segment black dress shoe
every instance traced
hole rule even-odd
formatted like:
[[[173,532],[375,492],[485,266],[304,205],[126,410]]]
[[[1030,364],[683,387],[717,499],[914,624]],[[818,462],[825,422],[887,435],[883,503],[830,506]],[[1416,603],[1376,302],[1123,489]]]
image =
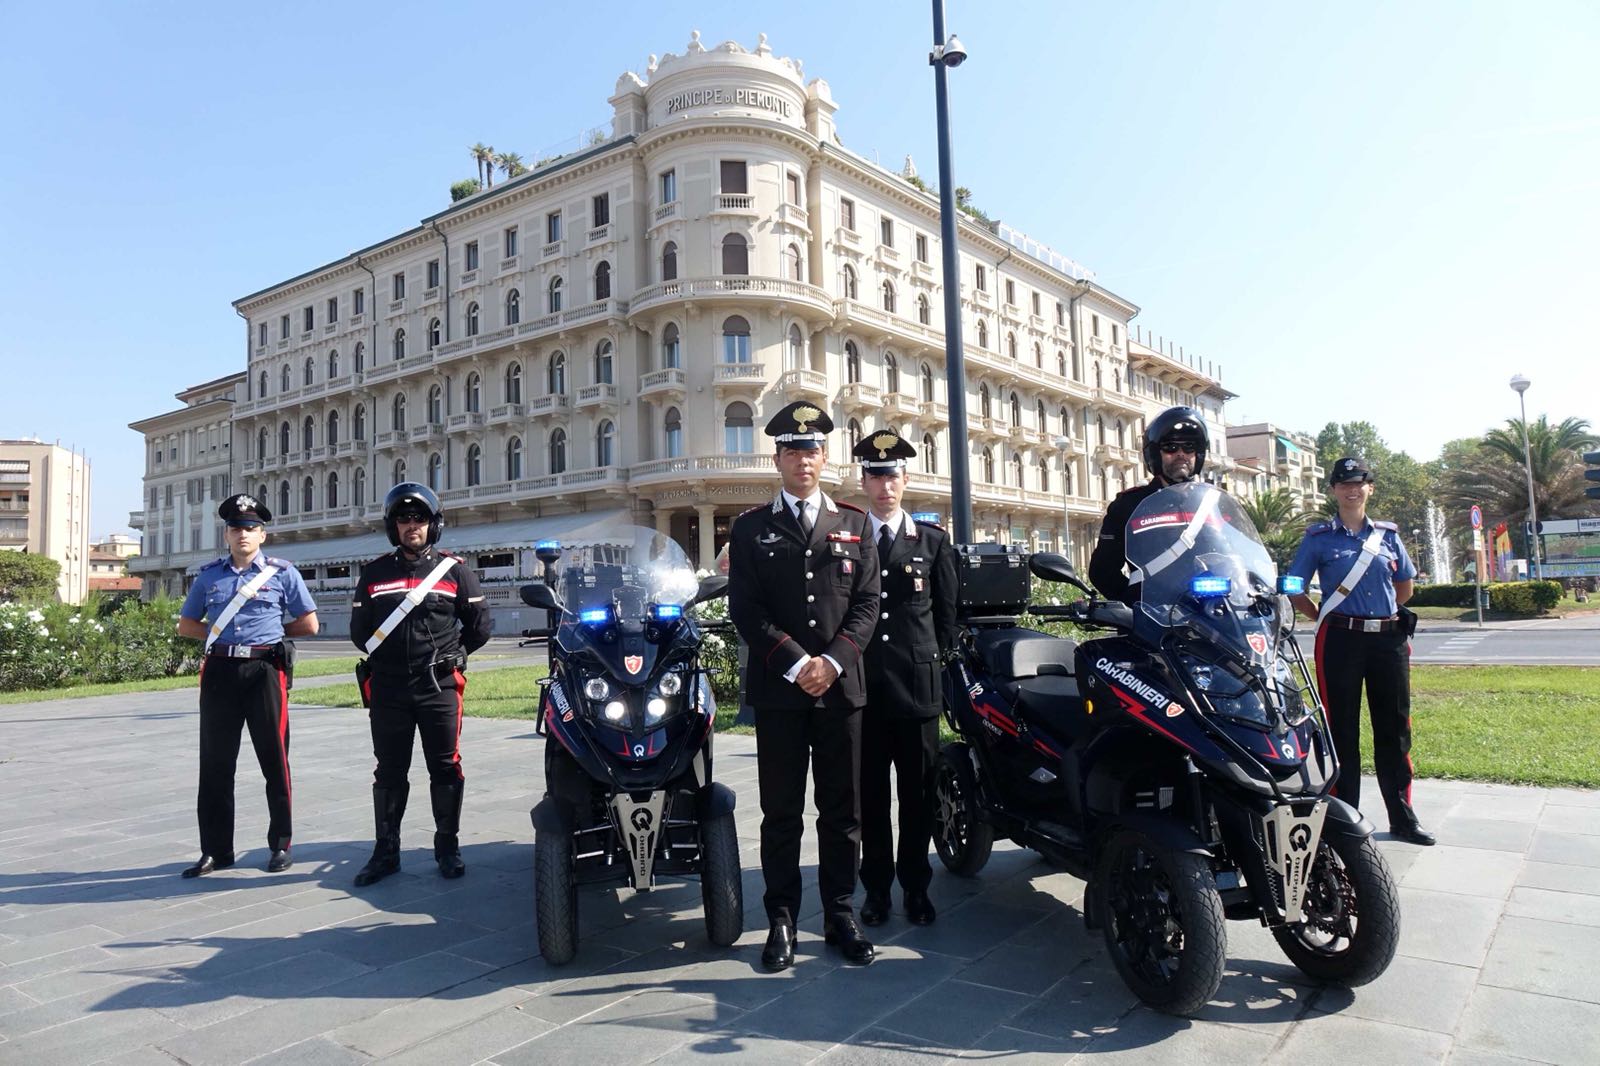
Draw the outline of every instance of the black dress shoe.
[[[203,854],[196,864],[182,871],[181,876],[186,879],[194,878],[230,867],[235,861],[234,855],[216,856],[208,854]]]
[[[272,873],[281,872],[289,868],[293,864],[289,849],[273,850],[265,870]]]
[[[888,892],[876,892],[868,891],[859,913],[861,922],[868,926],[880,926],[888,919],[891,909],[891,900]]]
[[[1423,846],[1433,846],[1436,842],[1436,836],[1422,827],[1419,823],[1391,825],[1390,830],[1392,836],[1396,839]]]
[[[908,920],[915,925],[924,926],[932,924],[936,917],[936,910],[926,892],[907,892],[904,897],[904,907]],[[865,915],[863,910],[863,920],[865,920]]]
[[[863,965],[869,964],[875,959],[875,951],[873,946],[863,933],[853,917],[844,916],[831,919],[828,923],[825,934],[825,942],[829,945],[839,947],[846,960],[854,964]]]
[[[762,955],[762,963],[767,970],[774,972],[782,971],[792,966],[794,959],[795,931],[793,925],[780,921],[772,924]]]

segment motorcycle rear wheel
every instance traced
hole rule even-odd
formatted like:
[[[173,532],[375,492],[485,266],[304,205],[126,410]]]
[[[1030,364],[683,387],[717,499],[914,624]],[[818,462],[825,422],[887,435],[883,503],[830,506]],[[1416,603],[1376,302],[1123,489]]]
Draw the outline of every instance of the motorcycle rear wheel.
[[[1226,935],[1224,911],[1211,866],[1202,856],[1163,848],[1148,836],[1131,829],[1121,829],[1109,840],[1097,863],[1091,891],[1097,893],[1097,912],[1103,916],[1104,940],[1117,970],[1131,990],[1146,1004],[1174,1015],[1191,1015],[1209,1001],[1220,984],[1225,963]]]
[[[1274,936],[1290,961],[1307,975],[1320,981],[1352,987],[1368,983],[1384,973],[1395,955],[1400,931],[1399,895],[1392,874],[1372,837],[1324,837],[1319,844],[1306,899],[1307,920],[1296,925],[1273,928]]]
[[[714,945],[724,947],[732,945],[744,931],[742,880],[737,834],[733,813],[728,813],[700,823],[701,863],[700,877],[701,881],[704,917],[708,938]]]
[[[541,955],[550,965],[563,965],[575,958],[578,942],[576,884],[575,880],[573,838],[569,832],[536,832],[534,872],[537,932]]]
[[[994,829],[984,818],[977,799],[977,783],[971,766],[969,749],[964,743],[952,743],[945,746],[936,761],[932,819],[933,839],[942,864],[958,876],[975,877],[988,862],[994,839]]]

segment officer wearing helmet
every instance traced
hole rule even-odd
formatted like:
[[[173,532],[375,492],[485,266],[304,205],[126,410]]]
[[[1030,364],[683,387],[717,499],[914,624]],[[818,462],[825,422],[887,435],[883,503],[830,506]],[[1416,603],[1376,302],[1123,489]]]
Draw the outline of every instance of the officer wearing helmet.
[[[1169,485],[1195,480],[1202,471],[1209,448],[1209,434],[1202,415],[1192,407],[1178,406],[1167,409],[1148,424],[1143,445],[1143,458],[1146,469],[1152,476],[1149,482],[1118,494],[1109,506],[1102,523],[1100,537],[1090,560],[1089,574],[1092,584],[1106,598],[1133,604],[1138,600],[1138,589],[1131,587],[1126,570],[1126,526],[1138,506],[1150,495]]]
[[[371,857],[354,879],[357,886],[369,885],[399,870],[399,828],[407,803],[414,735],[419,735],[428,770],[435,827],[434,856],[444,878],[464,875],[458,835],[464,785],[458,746],[461,723],[467,656],[488,641],[492,622],[476,574],[459,558],[437,550],[444,517],[437,495],[424,485],[407,482],[393,487],[384,500],[384,527],[395,550],[363,566],[352,604],[351,639],[368,656],[356,670],[369,715],[376,764],[373,792],[376,845]]]

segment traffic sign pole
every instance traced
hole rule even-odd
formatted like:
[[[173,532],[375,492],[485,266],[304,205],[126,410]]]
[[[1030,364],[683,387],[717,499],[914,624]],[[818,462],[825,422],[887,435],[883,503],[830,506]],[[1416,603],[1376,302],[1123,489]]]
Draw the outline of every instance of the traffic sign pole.
[[[1473,546],[1475,550],[1474,583],[1475,587],[1474,600],[1478,625],[1480,629],[1484,625],[1482,599],[1482,575],[1487,554],[1484,548],[1484,538],[1482,530],[1482,509],[1476,504],[1470,508],[1469,517],[1472,528]]]

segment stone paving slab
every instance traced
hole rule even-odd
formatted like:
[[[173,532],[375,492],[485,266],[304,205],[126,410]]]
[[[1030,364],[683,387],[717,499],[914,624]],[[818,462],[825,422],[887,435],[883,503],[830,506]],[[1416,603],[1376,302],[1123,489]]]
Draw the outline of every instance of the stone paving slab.
[[[1173,1019],[1138,1006],[1081,920],[1082,882],[1003,842],[979,878],[955,879],[935,864],[936,925],[914,928],[897,912],[873,934],[881,956],[871,968],[846,967],[822,942],[810,824],[802,858],[807,886],[795,969],[771,976],[758,965],[764,930],[758,857],[759,812],[753,738],[719,738],[716,775],[741,795],[736,820],[744,864],[747,933],[729,950],[706,942],[697,885],[668,883],[648,895],[587,888],[580,898],[582,949],[572,965],[551,968],[537,953],[528,811],[541,792],[542,743],[528,722],[468,719],[463,730],[465,879],[444,882],[432,866],[425,794],[419,786],[403,831],[402,874],[357,893],[350,881],[370,850],[370,745],[362,712],[297,704],[291,710],[297,864],[282,875],[265,874],[265,803],[248,746],[240,755],[236,867],[192,882],[176,876],[193,859],[197,721],[191,691],[12,705],[0,717],[0,1063],[522,1063],[706,1063],[732,1056],[765,1063],[1087,1062],[1204,1063],[1439,1062],[1460,1066],[1595,1061],[1600,1041],[1600,876],[1600,794],[1453,782],[1419,782],[1416,803],[1443,843],[1427,850],[1379,837],[1402,890],[1401,952],[1387,974],[1362,990],[1321,988],[1290,965],[1260,925],[1231,922],[1228,972],[1215,998],[1193,1019]]]

